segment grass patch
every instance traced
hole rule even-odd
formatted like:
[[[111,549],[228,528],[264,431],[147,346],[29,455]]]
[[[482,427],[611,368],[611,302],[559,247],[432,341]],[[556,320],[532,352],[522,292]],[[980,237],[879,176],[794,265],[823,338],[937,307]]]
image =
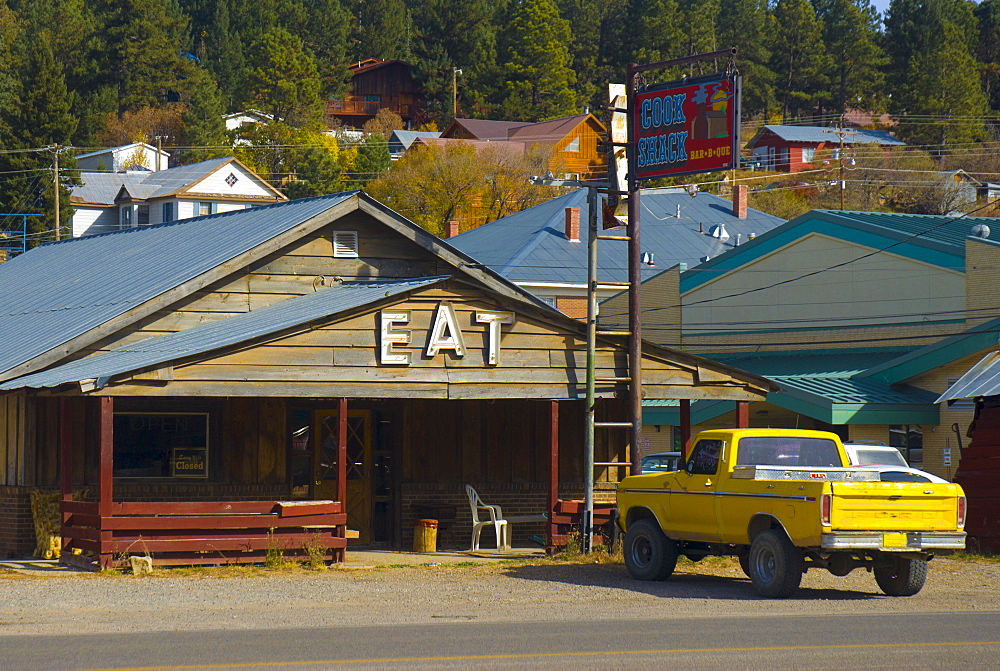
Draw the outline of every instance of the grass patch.
[[[1000,564],[1000,555],[988,554],[981,554],[964,551],[961,551],[946,557],[945,558],[963,562],[978,563]]]

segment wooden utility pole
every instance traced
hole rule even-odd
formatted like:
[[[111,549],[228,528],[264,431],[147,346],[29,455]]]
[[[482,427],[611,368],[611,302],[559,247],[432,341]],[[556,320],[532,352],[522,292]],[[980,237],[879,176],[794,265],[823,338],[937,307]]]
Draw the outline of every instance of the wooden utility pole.
[[[54,158],[54,207],[55,233],[56,241],[61,241],[60,197],[59,159],[58,157],[62,147],[58,145],[53,146]]]

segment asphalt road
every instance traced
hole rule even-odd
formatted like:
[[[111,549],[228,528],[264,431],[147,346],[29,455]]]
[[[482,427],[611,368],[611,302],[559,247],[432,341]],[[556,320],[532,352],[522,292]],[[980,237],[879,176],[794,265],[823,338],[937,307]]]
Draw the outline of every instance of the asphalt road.
[[[437,624],[293,629],[274,629],[0,637],[0,669],[154,669],[177,668],[248,669],[402,668],[687,668],[996,668],[1000,659],[1000,611],[900,613],[872,615],[765,615],[637,620],[550,622],[501,622],[443,621]]]

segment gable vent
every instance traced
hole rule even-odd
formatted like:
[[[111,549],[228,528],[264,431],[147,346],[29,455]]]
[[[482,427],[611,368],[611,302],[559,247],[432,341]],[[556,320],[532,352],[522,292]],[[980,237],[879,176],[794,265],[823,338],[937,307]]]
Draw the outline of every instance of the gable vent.
[[[358,243],[358,235],[356,231],[333,231],[333,258],[359,258]]]

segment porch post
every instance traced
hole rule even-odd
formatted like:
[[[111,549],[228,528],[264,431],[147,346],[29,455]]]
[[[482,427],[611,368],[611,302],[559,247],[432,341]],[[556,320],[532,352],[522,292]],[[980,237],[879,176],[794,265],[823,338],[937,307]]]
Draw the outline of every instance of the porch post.
[[[337,465],[337,497],[346,515],[347,509],[347,440],[348,418],[348,406],[346,397],[338,399],[338,423],[337,434],[338,438]],[[334,561],[343,563],[346,559],[346,549],[337,548],[334,552]],[[347,526],[345,525],[339,529],[341,538],[347,538]]]
[[[555,516],[559,494],[559,402],[551,399],[549,409],[549,440],[550,444],[549,479],[547,510],[548,519],[547,526],[546,553],[550,555],[555,553],[555,536],[557,532],[557,526],[555,522]]]
[[[691,404],[690,399],[680,399],[680,407],[679,411],[680,419],[680,430],[681,450],[682,456],[685,460],[688,453],[691,436]]]
[[[102,569],[111,568],[113,560],[113,552],[111,547],[112,537],[112,531],[106,528],[106,523],[113,515],[113,427],[114,397],[106,396],[100,399],[98,489],[98,508],[100,523],[100,535],[99,564]]]
[[[737,428],[749,428],[749,401],[737,401]]]
[[[62,396],[59,400],[59,435],[60,457],[60,481],[61,501],[72,501],[73,462],[72,453],[72,428],[69,399]],[[69,515],[61,506],[60,513],[61,523],[60,527],[61,547],[64,552],[68,541],[62,530],[68,521]]]

